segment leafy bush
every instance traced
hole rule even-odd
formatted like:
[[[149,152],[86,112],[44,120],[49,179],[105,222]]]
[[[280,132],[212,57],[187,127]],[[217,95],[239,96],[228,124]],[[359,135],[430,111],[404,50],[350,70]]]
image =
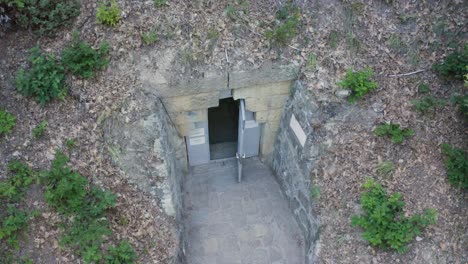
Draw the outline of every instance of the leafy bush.
[[[10,246],[18,248],[18,244],[17,233],[24,228],[27,224],[29,220],[29,215],[25,212],[17,208],[12,204],[7,204],[6,216],[0,218],[1,225],[0,230],[0,241],[5,242]]]
[[[265,37],[276,44],[280,46],[286,46],[291,40],[295,38],[298,33],[298,28],[300,20],[300,15],[299,11],[297,7],[291,4],[287,4],[277,11],[275,15],[277,20],[272,30],[268,30],[264,32]]]
[[[136,254],[135,252],[128,242],[124,241],[120,241],[122,242],[118,245],[114,247],[110,247],[109,249],[109,253],[105,256],[105,263],[108,264],[130,264],[135,262],[136,258]]]
[[[35,138],[39,138],[42,137],[47,127],[48,123],[46,120],[43,120],[42,122],[35,127],[32,131],[33,135]]]
[[[108,191],[104,191],[97,187],[89,184],[86,178],[77,173],[72,171],[67,165],[68,159],[64,154],[58,151],[50,169],[42,173],[42,179],[46,186],[45,198],[49,205],[60,213],[68,217],[68,221],[63,224],[65,235],[61,238],[61,243],[74,249],[76,254],[82,257],[86,263],[100,263],[103,258],[101,247],[104,237],[111,234],[108,222],[105,217],[105,214],[108,209],[115,207],[116,196]],[[128,253],[128,248],[122,248],[121,254]]]
[[[390,136],[392,142],[396,144],[399,144],[403,142],[405,138],[414,135],[414,131],[410,129],[400,129],[400,125],[398,124],[388,123],[390,124],[382,124],[376,127],[375,131],[374,129],[374,134],[378,136]]]
[[[410,217],[405,216],[403,210],[405,204],[400,193],[395,193],[388,195],[380,183],[376,182],[372,179],[368,179],[363,186],[366,191],[361,195],[361,205],[365,215],[355,216],[352,217],[352,225],[362,227],[364,231],[361,236],[373,246],[377,246],[386,249],[391,248],[401,253],[407,251],[407,244],[411,242],[415,236],[420,235],[423,228],[436,222],[437,218],[437,212],[433,209],[427,209],[423,215],[414,215]]]
[[[455,97],[455,104],[458,105],[459,111],[464,115],[467,120],[468,118],[468,95],[463,95],[465,96],[459,96]]]
[[[0,136],[10,133],[12,129],[16,124],[16,117],[3,110],[0,110]]]
[[[72,43],[65,48],[62,53],[62,62],[66,67],[68,71],[83,78],[92,78],[94,75],[94,71],[105,68],[109,62],[106,57],[108,56],[109,52],[109,44],[104,42],[100,46],[98,50],[93,49],[87,42],[80,40],[78,33],[74,31],[73,35],[73,39]]]
[[[447,79],[452,79],[463,80],[465,75],[468,74],[468,67],[467,69],[468,61],[468,45],[465,45],[463,51],[456,51],[450,54],[446,57],[442,63],[436,64],[433,65],[433,70],[441,76]]]
[[[144,33],[141,36],[143,41],[146,45],[150,45],[158,41],[158,36],[155,32],[151,31],[150,32]]]
[[[457,187],[468,188],[468,153],[460,149],[451,146],[447,144],[442,144],[442,152],[446,155],[445,164],[447,172],[448,179],[451,184]]]
[[[444,105],[446,103],[442,100],[440,100],[431,96],[426,96],[418,100],[412,100],[411,103],[416,110],[422,113],[427,113],[428,111],[437,109],[439,107]]]
[[[8,166],[8,170],[10,174],[8,180],[0,182],[0,198],[6,198],[10,201],[16,202],[22,199],[27,188],[33,181],[35,176],[32,170],[26,165],[16,160],[14,160],[9,162]]]
[[[36,31],[41,35],[54,35],[57,28],[70,24],[72,19],[76,17],[80,14],[80,1],[76,0],[64,0],[60,1],[44,0],[0,0],[0,5],[5,4],[6,8],[17,23],[21,26],[27,28],[31,28]]]
[[[395,170],[395,166],[393,162],[389,161],[385,161],[381,163],[379,163],[376,167],[376,171],[381,174],[385,174],[387,175],[391,173]]]
[[[355,72],[350,69],[347,73],[344,79],[339,82],[338,81],[338,85],[346,89],[351,90],[351,94],[349,98],[349,102],[354,102],[362,98],[366,94],[372,90],[376,90],[378,86],[375,81],[370,80],[373,76],[373,71],[369,66],[365,69],[360,71]]]
[[[54,55],[43,55],[38,47],[31,49],[31,53],[29,60],[31,67],[26,73],[23,69],[19,70],[16,81],[18,91],[25,96],[33,96],[42,105],[44,105],[51,100],[57,98],[62,99],[67,93],[66,87],[64,83],[64,79],[65,75],[63,66],[58,62]]]
[[[166,5],[167,1],[168,0],[154,0],[154,5],[157,7],[161,7],[165,5]]]
[[[98,22],[105,25],[114,26],[120,21],[121,17],[121,10],[115,0],[111,0],[109,1],[101,2],[98,8],[96,17]]]

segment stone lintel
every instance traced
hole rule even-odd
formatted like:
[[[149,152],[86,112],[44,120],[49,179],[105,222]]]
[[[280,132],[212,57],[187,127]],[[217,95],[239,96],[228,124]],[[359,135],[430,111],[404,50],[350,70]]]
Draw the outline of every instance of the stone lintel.
[[[283,107],[289,97],[289,95],[274,95],[269,97],[251,98],[246,98],[245,101],[246,105],[246,109],[252,112],[266,111],[272,109],[278,109]]]
[[[176,97],[167,98],[163,98],[162,100],[168,112],[182,112],[206,109],[212,107],[217,107],[219,104],[219,92],[212,92],[210,93],[202,93],[194,95],[188,95]]]
[[[169,112],[169,115],[171,119],[175,124],[179,124],[190,123],[206,121],[208,120],[207,112],[206,108],[205,110],[198,110],[182,112]]]
[[[233,90],[233,97],[236,101],[238,99],[255,98],[260,98],[267,97],[273,95],[282,95],[280,94],[289,95],[292,84],[292,81],[284,81],[282,82],[272,83],[266,84],[262,84],[249,87],[241,88]]]
[[[264,84],[296,80],[299,70],[299,69],[296,65],[291,64],[287,65],[278,65],[272,66],[272,65],[261,67],[263,68],[243,71],[234,71],[229,74],[229,85],[230,89],[235,89],[252,86]]]

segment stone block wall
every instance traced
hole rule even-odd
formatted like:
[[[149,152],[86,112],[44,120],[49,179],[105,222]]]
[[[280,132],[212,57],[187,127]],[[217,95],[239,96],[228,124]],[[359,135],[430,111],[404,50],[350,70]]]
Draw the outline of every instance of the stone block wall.
[[[313,263],[315,247],[315,242],[318,237],[318,219],[317,214],[313,212],[312,201],[310,197],[311,182],[310,173],[319,155],[321,146],[314,143],[314,129],[311,121],[319,117],[319,108],[314,99],[303,87],[300,82],[296,82],[293,89],[293,95],[287,103],[282,116],[271,159],[267,160],[275,172],[278,181],[284,193],[289,201],[290,207],[293,212],[304,235],[306,250],[306,263]],[[304,146],[301,143],[290,125],[293,114],[307,136]]]

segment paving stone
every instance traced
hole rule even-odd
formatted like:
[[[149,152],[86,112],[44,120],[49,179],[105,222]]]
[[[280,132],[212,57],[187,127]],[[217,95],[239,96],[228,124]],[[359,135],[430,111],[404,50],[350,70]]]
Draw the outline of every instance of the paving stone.
[[[276,181],[270,170],[256,158],[246,159],[244,170],[244,180],[240,183],[236,182],[235,177],[237,168],[235,159],[196,166],[191,169],[190,180],[185,182],[184,189],[189,191],[184,198],[184,204],[191,206],[190,210],[186,209],[189,213],[185,220],[185,225],[188,237],[187,260],[189,264],[201,263],[206,264],[269,264],[274,263],[295,264],[304,263],[304,245],[298,242],[297,235],[301,232]]]

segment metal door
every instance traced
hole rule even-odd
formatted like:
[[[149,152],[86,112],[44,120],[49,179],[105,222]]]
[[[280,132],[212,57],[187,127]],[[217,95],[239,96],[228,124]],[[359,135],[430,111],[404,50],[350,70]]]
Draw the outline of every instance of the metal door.
[[[208,163],[210,160],[210,151],[208,129],[208,121],[202,122],[196,122],[195,125],[196,128],[190,131],[190,135],[186,137],[186,142],[189,161],[189,165],[194,165]]]
[[[260,129],[258,124],[255,120],[254,113],[246,110],[245,105],[245,101],[242,99],[240,99],[239,113],[238,150],[236,155],[238,162],[238,182],[240,182],[242,178],[243,159],[250,157],[257,156],[259,152],[260,133]]]

